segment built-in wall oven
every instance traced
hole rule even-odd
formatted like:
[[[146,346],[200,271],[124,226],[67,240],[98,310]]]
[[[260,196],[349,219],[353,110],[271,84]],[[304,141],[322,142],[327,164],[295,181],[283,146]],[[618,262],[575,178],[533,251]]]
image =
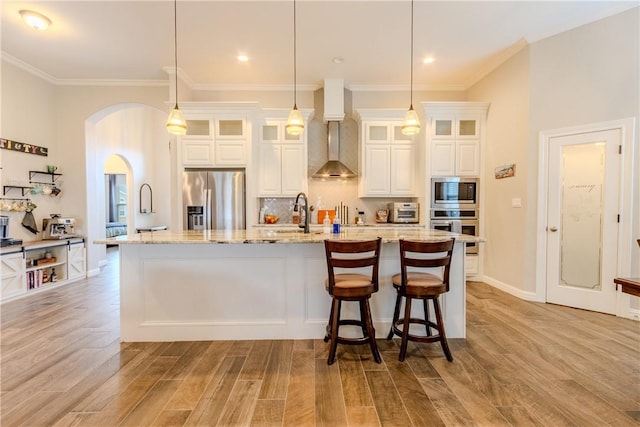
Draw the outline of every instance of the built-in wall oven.
[[[479,221],[476,219],[435,219],[431,218],[431,228],[444,231],[475,236],[478,236],[478,227]],[[478,244],[473,242],[468,242],[466,245],[466,254],[478,254]]]
[[[479,231],[478,208],[478,179],[462,177],[441,177],[432,179],[431,188],[432,197],[431,214],[431,228],[456,233],[477,236]],[[466,254],[478,254],[478,243],[466,243]]]

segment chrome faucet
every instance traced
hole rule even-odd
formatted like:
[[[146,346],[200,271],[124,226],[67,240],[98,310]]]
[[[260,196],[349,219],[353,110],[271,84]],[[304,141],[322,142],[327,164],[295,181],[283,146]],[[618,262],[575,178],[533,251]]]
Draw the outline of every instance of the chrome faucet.
[[[309,227],[309,223],[308,200],[306,195],[303,191],[297,194],[294,205],[294,211],[298,211],[298,207],[300,206],[299,200],[302,195],[304,203],[304,226],[301,222],[299,225],[300,228],[304,228],[304,233],[310,233]],[[302,215],[300,215],[300,221],[302,221]]]

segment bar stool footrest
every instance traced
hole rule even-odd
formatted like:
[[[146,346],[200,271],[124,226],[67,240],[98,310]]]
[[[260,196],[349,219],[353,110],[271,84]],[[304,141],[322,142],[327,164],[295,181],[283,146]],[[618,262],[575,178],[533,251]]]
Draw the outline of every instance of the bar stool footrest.
[[[416,335],[411,333],[407,333],[407,339],[411,341],[423,342],[424,343],[441,342],[441,336],[437,327],[437,324],[431,321],[427,321],[423,319],[417,318],[410,318],[409,321],[410,324],[418,324],[427,326],[437,332],[435,335]],[[395,335],[402,337],[403,333],[403,329],[398,326],[403,326],[404,322],[404,318],[401,318],[392,325],[392,330]]]

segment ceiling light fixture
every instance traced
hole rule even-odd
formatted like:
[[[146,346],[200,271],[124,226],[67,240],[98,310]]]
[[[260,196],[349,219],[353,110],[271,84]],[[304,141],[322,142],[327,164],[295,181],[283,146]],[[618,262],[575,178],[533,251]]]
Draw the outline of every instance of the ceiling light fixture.
[[[23,19],[26,24],[35,29],[42,31],[46,30],[51,23],[50,19],[43,15],[33,11],[27,10],[20,10],[19,12]]]
[[[300,112],[297,107],[297,91],[296,87],[297,83],[296,59],[296,1],[293,0],[293,40],[294,78],[294,104],[287,121],[286,126],[286,132],[291,135],[300,135],[304,130],[304,123]]]
[[[174,0],[174,47],[175,81],[175,105],[168,118],[166,125],[168,132],[175,135],[185,135],[187,130],[186,122],[178,106],[178,71],[177,48],[177,0]]]
[[[410,106],[405,116],[405,119],[402,126],[402,133],[405,135],[417,135],[420,131],[420,125],[418,116],[413,107],[412,101],[413,99],[413,59],[414,29],[413,31],[414,23],[414,1],[412,0],[411,3],[411,49],[410,58],[411,62],[410,73],[411,77],[410,90]]]
[[[249,58],[247,55],[241,54],[237,56],[238,61],[243,62],[248,62]]]
[[[424,63],[426,64],[433,63],[435,59],[432,57],[428,57],[424,59],[423,62]]]

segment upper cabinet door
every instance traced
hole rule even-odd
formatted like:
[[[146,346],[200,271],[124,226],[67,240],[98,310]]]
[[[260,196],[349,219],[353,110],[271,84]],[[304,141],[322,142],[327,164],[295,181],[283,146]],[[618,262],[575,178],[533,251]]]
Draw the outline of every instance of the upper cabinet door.
[[[470,141],[456,141],[456,166],[455,171],[457,176],[479,176],[480,172],[480,142],[476,140],[472,140]]]
[[[214,144],[212,138],[194,137],[186,138],[183,136],[181,141],[182,145],[182,161],[184,166],[200,166],[202,167],[214,165]]]
[[[215,127],[216,129],[216,139],[220,138],[229,139],[235,139],[242,140],[246,139],[245,120],[240,118],[228,118],[223,119],[217,119]]]
[[[368,143],[390,143],[390,126],[385,123],[370,123],[365,125],[365,133],[366,131],[365,142]]]
[[[480,138],[480,123],[477,118],[469,117],[459,116],[456,121],[457,139],[476,139]]]
[[[213,133],[211,127],[211,120],[207,119],[186,119],[187,127],[187,134],[182,138],[195,137],[202,138],[211,137]]]
[[[455,118],[453,117],[434,117],[432,120],[431,131],[432,129],[432,137],[440,139],[455,139],[456,133],[457,132]]]
[[[360,178],[364,180],[364,191],[363,196],[388,196],[390,193],[390,178],[391,174],[390,165],[390,147],[386,145],[369,144],[365,149],[365,163],[366,175]]]

